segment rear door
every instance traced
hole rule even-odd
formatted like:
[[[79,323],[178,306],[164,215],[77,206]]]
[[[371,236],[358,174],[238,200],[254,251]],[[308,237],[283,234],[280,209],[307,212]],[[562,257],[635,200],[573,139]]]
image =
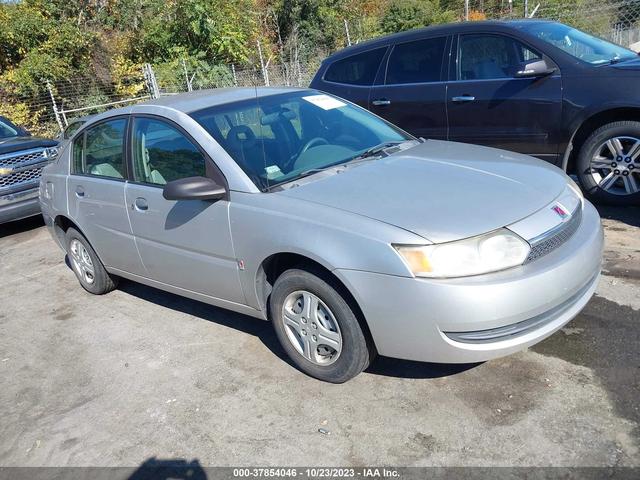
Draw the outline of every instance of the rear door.
[[[179,127],[163,118],[150,116],[136,116],[132,118],[131,139],[131,157],[132,181],[127,183],[125,195],[134,236],[147,277],[153,280],[194,292],[237,303],[245,303],[239,280],[238,268],[232,245],[229,221],[229,200],[210,201],[194,200],[171,201],[162,197],[165,183],[178,179],[196,176],[207,176],[214,179],[220,184],[226,183],[222,175],[200,147]]]
[[[127,172],[124,152],[128,117],[116,117],[89,127],[75,138],[72,147],[72,158],[71,173],[67,182],[67,190],[69,214],[81,229],[105,266],[137,274],[142,269],[129,222],[124,195]]]
[[[437,36],[394,45],[381,72],[381,84],[372,86],[369,107],[371,111],[418,137],[446,139],[447,133],[446,100],[446,84],[443,80],[446,73],[449,40],[447,36]]]
[[[335,61],[330,64],[320,79],[314,79],[311,87],[325,91],[346,99],[368,109],[369,94],[388,46],[383,46],[355,54]]]
[[[558,151],[558,141],[557,134],[561,120],[562,88],[559,70],[549,76],[534,78],[515,78],[514,74],[522,67],[523,62],[543,58],[541,54],[517,39],[506,35],[489,33],[460,34],[457,43],[457,53],[454,65],[453,79],[448,86],[448,123],[450,140],[491,146],[537,156],[554,161]]]

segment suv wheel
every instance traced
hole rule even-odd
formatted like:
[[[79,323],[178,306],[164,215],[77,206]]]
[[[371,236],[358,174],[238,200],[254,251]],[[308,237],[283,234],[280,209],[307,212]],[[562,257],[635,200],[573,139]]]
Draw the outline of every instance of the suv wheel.
[[[640,204],[640,122],[628,121],[621,121],[604,125],[592,133],[581,148],[577,162],[578,177],[588,197],[597,202],[619,205],[631,205]]]
[[[66,233],[66,241],[67,251],[71,266],[82,287],[89,292],[93,294],[99,295],[107,293],[116,288],[118,279],[110,275],[106,270],[89,243],[83,235],[73,228],[69,228]]]
[[[342,383],[356,376],[368,366],[375,353],[374,347],[367,339],[352,308],[330,279],[320,273],[316,275],[304,270],[292,269],[284,272],[276,281],[270,297],[270,312],[276,334],[282,346],[290,358],[300,370],[318,379],[333,383]]]

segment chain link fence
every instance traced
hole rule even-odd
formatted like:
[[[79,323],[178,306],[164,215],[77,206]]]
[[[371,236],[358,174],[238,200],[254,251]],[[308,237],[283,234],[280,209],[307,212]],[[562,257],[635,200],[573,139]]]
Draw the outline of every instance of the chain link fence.
[[[588,0],[466,0],[464,4],[464,12],[461,17],[470,20],[495,19],[511,19],[528,17],[555,20],[578,28],[628,47],[640,41],[640,0],[604,0],[600,1]]]
[[[215,64],[203,59],[186,58],[156,65],[146,65],[114,78],[109,75],[99,78],[95,76],[76,77],[51,84],[46,82],[16,91],[0,88],[0,114],[29,129],[35,134],[55,137],[73,118],[99,113],[107,109],[141,101],[148,98],[195,90],[226,87],[281,86],[305,87],[309,84],[324,55],[317,54],[311,61],[301,62],[278,63],[272,58],[261,58],[260,65],[254,68],[240,68],[236,66]],[[629,47],[640,42],[640,0],[602,0],[596,3],[590,0],[460,0],[460,18],[471,20],[520,18],[526,17],[545,18],[563,22]]]

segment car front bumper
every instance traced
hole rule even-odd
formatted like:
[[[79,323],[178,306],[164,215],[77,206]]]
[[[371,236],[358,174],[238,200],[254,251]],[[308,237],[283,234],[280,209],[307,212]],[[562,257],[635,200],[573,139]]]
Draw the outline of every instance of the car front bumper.
[[[31,189],[0,196],[0,224],[40,214],[40,206],[38,200],[38,194],[39,190],[37,187]]]
[[[561,328],[579,313],[593,295],[599,279],[603,245],[603,234],[598,213],[590,203],[585,201],[582,222],[571,238],[555,250],[532,262],[519,267],[491,274],[455,279],[427,279],[400,277],[353,270],[335,270],[336,274],[351,291],[362,310],[379,353],[386,356],[411,360],[444,363],[472,363],[507,355],[537,343]]]

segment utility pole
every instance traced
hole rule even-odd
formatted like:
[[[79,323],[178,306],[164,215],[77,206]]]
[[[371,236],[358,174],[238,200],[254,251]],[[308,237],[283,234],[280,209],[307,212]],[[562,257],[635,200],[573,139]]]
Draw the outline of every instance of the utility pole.
[[[46,83],[50,96],[52,104],[52,106],[55,118],[57,122],[61,132],[64,132],[65,127],[56,104],[51,84],[47,79]]]
[[[265,86],[269,86],[269,77],[267,69],[267,67],[265,64],[263,55],[260,41],[258,39],[257,44],[258,50],[261,67],[264,83]]]
[[[351,41],[348,23],[347,19],[345,17],[344,21],[344,25],[346,34],[347,44],[349,46],[351,46]],[[469,0],[465,0],[467,1]]]
[[[464,15],[465,21],[469,21],[469,0],[465,0],[464,5]]]
[[[143,73],[149,94],[152,99],[156,99],[160,97],[159,89],[155,75],[152,66],[148,63],[143,64]]]
[[[192,85],[192,81],[195,75],[190,78],[187,70],[186,63],[184,58],[182,58],[181,61],[185,77],[188,92],[192,92],[193,90]]]

